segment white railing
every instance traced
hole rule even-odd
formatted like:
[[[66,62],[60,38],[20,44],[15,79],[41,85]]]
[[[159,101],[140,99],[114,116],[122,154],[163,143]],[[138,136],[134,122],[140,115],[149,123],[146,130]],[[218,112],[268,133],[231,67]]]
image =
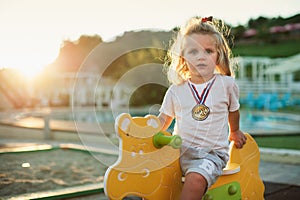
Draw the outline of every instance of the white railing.
[[[300,92],[300,90],[293,87],[294,88],[290,87],[287,83],[280,83],[272,82],[272,83],[265,81],[245,81],[237,80],[237,83],[239,87],[241,95],[242,94],[247,94],[251,92],[255,94],[268,93],[276,93],[280,94],[289,93],[293,93]]]

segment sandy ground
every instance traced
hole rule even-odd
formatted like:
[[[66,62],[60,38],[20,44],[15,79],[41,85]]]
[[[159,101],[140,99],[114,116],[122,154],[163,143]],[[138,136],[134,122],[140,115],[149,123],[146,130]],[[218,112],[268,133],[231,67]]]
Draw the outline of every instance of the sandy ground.
[[[0,153],[0,200],[5,199],[9,199],[9,197],[31,193],[55,190],[58,189],[66,189],[73,186],[78,186],[101,183],[108,165],[114,164],[118,156],[113,156],[97,153],[90,153],[85,151],[67,148],[65,149],[56,149],[39,151],[10,153]],[[288,185],[299,185],[300,170],[298,164],[279,163],[260,161],[260,174],[264,181],[272,183],[283,183],[288,184],[287,187],[292,187]],[[71,200],[91,200],[95,199],[104,200],[108,200],[103,193],[70,198],[67,198]],[[272,199],[274,194],[283,189],[279,189],[275,191],[272,185],[270,194],[268,199]],[[0,148],[10,147],[10,145],[0,145]],[[128,198],[128,200],[135,200],[141,198]],[[279,199],[290,199],[280,197]],[[19,147],[14,144],[13,147]],[[102,164],[104,160],[106,164]],[[285,172],[292,172],[290,173],[283,173]],[[299,194],[298,190],[295,191]]]
[[[30,193],[70,187],[85,184],[92,184],[101,182],[103,178],[102,178],[107,168],[108,167],[99,161],[98,156],[107,160],[113,164],[117,157],[101,154],[93,156],[89,152],[66,149],[67,150],[59,149],[53,149],[55,150],[50,150],[16,153],[8,153],[0,154],[0,199],[25,193]]]

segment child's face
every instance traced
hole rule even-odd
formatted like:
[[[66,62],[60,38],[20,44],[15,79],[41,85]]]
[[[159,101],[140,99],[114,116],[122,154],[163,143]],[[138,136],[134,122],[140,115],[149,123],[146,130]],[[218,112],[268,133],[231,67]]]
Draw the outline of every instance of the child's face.
[[[206,80],[212,78],[216,65],[218,55],[215,43],[215,39],[211,35],[205,34],[198,34],[194,33],[185,37],[183,41],[183,56],[185,61],[187,65],[191,76],[191,80]]]

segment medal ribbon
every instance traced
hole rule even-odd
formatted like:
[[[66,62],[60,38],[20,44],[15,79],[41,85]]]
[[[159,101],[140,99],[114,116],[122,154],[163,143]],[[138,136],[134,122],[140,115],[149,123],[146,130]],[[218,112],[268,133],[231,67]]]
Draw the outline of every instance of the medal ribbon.
[[[194,85],[192,85],[189,81],[188,84],[195,99],[198,104],[204,104],[211,88],[215,81],[216,77],[212,80],[214,81],[209,82],[207,85],[203,90],[200,97],[199,93]]]

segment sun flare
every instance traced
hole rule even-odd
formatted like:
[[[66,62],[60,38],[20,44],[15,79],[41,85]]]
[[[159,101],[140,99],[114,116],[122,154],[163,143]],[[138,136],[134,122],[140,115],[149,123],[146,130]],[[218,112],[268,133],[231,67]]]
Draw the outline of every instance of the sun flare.
[[[35,78],[42,72],[43,68],[41,67],[37,67],[31,66],[33,67],[26,67],[14,68],[19,72],[20,72],[23,77],[24,75],[24,78],[29,79],[33,79]]]
[[[0,68],[9,68],[15,70],[21,74],[24,78],[29,79],[33,79],[37,77],[41,73],[45,67],[55,61],[58,55],[59,48],[54,49],[54,48],[50,49],[40,45],[36,42],[34,43],[18,46],[7,45],[6,51],[0,51],[0,55],[3,55],[0,60]],[[47,42],[43,45],[47,46]]]
[[[43,62],[36,62],[39,60],[33,60],[35,59],[30,60],[20,59],[20,61],[19,62],[15,60],[10,62],[10,64],[5,66],[4,68],[16,70],[15,71],[20,74],[23,78],[31,80],[36,78],[42,72],[46,65],[47,64],[42,64]]]

